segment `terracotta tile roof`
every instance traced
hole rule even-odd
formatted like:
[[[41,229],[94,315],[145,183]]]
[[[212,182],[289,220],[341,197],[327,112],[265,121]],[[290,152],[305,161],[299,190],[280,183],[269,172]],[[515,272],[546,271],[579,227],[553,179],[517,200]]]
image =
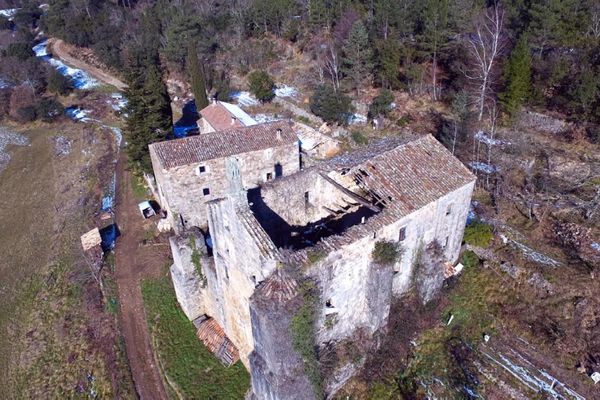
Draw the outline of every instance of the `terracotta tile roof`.
[[[219,102],[213,102],[199,112],[202,117],[217,131],[230,128],[241,127],[245,125],[239,121],[241,120],[232,117],[234,117],[228,110],[228,109]]]
[[[226,335],[215,319],[211,318],[208,318],[199,325],[197,332],[198,337],[210,351],[226,365],[229,366],[235,363],[239,358],[239,354],[238,350]]]
[[[374,156],[365,159],[362,153],[352,154],[334,158],[331,162],[327,163],[327,167],[351,175],[360,187],[365,190],[376,194],[381,200],[383,207],[393,209],[396,216],[404,216],[477,179],[462,162],[455,157],[439,142],[432,135],[426,135],[415,140],[381,151],[386,145],[385,141],[378,143],[374,147],[379,150]],[[391,141],[392,147],[395,142]]]
[[[150,144],[150,151],[159,161],[163,168],[168,169],[176,167],[253,151],[277,147],[297,142],[298,138],[291,125],[288,121],[276,121],[245,127],[235,128],[178,139]]]
[[[351,176],[361,190],[369,193],[380,201],[376,204],[383,207],[382,211],[367,219],[365,223],[352,226],[342,233],[324,238],[314,248],[301,250],[293,253],[291,258],[301,262],[307,262],[307,252],[320,248],[328,252],[339,248],[367,236],[438,199],[476,180],[475,176],[439,142],[431,134],[406,142],[401,139],[391,138],[385,139],[359,151],[346,153],[314,168],[334,179],[339,173]],[[284,178],[266,185],[272,187],[285,182]],[[310,169],[299,173],[311,173]]]

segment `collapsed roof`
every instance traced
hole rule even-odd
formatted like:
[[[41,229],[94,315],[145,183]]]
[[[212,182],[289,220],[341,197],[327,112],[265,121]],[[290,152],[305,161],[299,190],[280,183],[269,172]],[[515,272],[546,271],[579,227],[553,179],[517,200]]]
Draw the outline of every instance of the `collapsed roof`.
[[[300,249],[317,245],[328,251],[353,242],[389,225],[446,195],[474,181],[476,177],[440,143],[431,134],[408,141],[400,138],[386,138],[362,149],[336,157],[329,161],[289,176],[278,179],[263,185],[259,198],[252,196],[251,201],[256,217],[264,229],[278,246]],[[302,204],[300,197],[306,193],[310,198],[312,211],[304,211],[302,206],[293,208],[293,204]]]

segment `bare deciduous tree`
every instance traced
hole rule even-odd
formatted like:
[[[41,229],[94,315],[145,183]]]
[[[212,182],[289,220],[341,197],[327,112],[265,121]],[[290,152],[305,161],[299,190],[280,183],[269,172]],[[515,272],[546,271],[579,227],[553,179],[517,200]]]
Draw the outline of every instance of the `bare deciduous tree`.
[[[474,25],[475,31],[467,37],[466,46],[471,59],[471,68],[464,73],[467,78],[475,83],[477,90],[477,103],[478,121],[481,121],[483,116],[487,98],[493,94],[492,91],[495,76],[497,60],[505,48],[506,42],[504,31],[504,12],[498,3],[496,5],[485,10],[475,21]]]
[[[590,15],[590,19],[588,31],[588,35],[589,35],[597,39],[600,38],[600,4],[595,4],[592,8]]]

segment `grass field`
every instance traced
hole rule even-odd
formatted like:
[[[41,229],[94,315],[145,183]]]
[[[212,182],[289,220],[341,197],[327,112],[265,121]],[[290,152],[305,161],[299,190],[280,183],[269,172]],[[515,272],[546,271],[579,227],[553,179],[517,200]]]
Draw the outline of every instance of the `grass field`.
[[[110,152],[111,137],[95,128],[65,121],[59,124],[34,126],[21,132],[29,138],[30,146],[10,148],[11,160],[6,169],[0,172],[0,218],[3,228],[0,232],[0,384],[3,398],[88,398],[94,394],[104,398],[133,398],[134,394],[123,350],[120,346],[115,315],[104,311],[104,302],[98,286],[93,281],[80,249],[79,236],[92,226],[91,214],[96,210],[100,194],[99,185],[104,179],[102,156]],[[71,144],[70,154],[58,155],[55,151],[55,136],[67,138]]]
[[[242,399],[250,385],[250,378],[248,373],[241,362],[227,368],[211,353],[204,346],[197,337],[195,327],[187,318],[179,307],[172,286],[167,276],[156,280],[148,280],[144,282],[142,289],[147,317],[156,352],[163,370],[167,377],[167,381],[173,384],[173,390],[178,393],[184,398],[195,399]]]

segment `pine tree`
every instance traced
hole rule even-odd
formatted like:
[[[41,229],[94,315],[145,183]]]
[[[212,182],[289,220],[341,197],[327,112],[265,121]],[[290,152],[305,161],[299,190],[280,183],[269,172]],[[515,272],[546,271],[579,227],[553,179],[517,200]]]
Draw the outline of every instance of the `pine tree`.
[[[512,52],[507,64],[505,75],[507,83],[505,92],[500,95],[501,102],[505,111],[511,119],[516,116],[531,94],[532,89],[531,84],[531,52],[527,37],[521,36]]]
[[[343,47],[344,56],[343,65],[345,73],[350,77],[353,82],[354,89],[358,92],[362,81],[371,71],[373,67],[372,60],[372,51],[369,42],[368,34],[362,22],[358,20],[353,27],[347,42]]]
[[[377,56],[378,66],[377,64],[378,73],[382,86],[386,88],[397,89],[400,87],[399,72],[401,52],[397,41],[392,39],[389,39],[380,41],[377,47]]]
[[[198,58],[196,47],[194,44],[190,43],[188,50],[187,61],[187,67],[190,78],[192,90],[194,95],[197,110],[201,110],[209,105],[206,93],[205,81]]]
[[[172,113],[169,96],[160,71],[157,65],[158,55],[148,51],[148,47],[141,46],[136,49],[132,49],[126,73],[126,78],[128,85],[126,96],[128,100],[127,120],[125,132],[127,143],[126,149],[130,164],[135,168],[148,172],[152,170],[148,148],[149,144],[166,139],[172,132]]]
[[[438,78],[437,74],[439,53],[447,44],[449,40],[450,34],[448,18],[449,16],[449,7],[448,0],[426,0],[423,10],[423,33],[421,39],[421,43],[424,48],[431,56],[432,68],[431,76],[432,92],[433,101],[438,99]]]

